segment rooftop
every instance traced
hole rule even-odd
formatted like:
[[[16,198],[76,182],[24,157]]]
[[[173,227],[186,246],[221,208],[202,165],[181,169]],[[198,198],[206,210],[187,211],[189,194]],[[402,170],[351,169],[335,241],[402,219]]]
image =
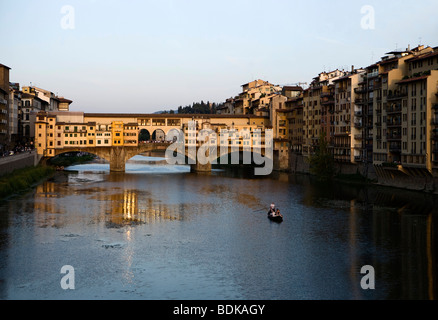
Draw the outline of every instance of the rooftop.
[[[429,78],[428,77],[428,75],[423,75],[425,76],[416,77],[403,80],[402,80],[398,82],[397,83],[397,84],[413,82],[418,81],[425,79]]]
[[[0,63],[0,67],[7,68],[9,71],[11,68],[7,66]]]

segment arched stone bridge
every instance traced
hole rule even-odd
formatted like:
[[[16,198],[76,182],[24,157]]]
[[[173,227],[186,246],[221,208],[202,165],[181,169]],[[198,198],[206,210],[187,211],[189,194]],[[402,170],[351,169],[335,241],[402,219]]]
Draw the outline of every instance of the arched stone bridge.
[[[60,149],[55,149],[55,156],[66,153],[75,152],[86,152],[97,156],[108,161],[110,165],[110,172],[124,172],[126,162],[133,157],[142,153],[152,151],[164,151],[173,143],[167,142],[162,143],[143,143],[136,146],[117,146],[95,147],[75,147],[71,148],[67,147]],[[212,166],[210,162],[203,164],[195,158],[199,150],[199,147],[194,148],[194,153],[189,150],[189,146],[184,148],[184,153],[185,163],[191,165],[191,172],[211,172]],[[221,150],[220,146],[217,146],[216,154],[218,160],[225,148],[223,156],[230,157],[234,153],[239,152],[239,163],[242,163],[242,152],[244,152],[243,147],[226,147]],[[260,152],[256,152],[262,157],[265,157],[265,149],[261,147]],[[248,152],[253,153],[253,150],[244,149]]]

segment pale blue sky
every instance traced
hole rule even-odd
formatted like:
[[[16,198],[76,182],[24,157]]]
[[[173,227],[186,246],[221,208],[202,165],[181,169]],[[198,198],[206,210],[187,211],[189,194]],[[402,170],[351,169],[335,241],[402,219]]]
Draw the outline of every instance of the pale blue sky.
[[[138,112],[145,113],[184,106],[196,101],[220,102],[241,92],[240,85],[258,78],[280,85],[311,81],[318,73],[338,68],[365,67],[397,47],[404,49],[409,45],[416,46],[420,40],[424,45],[438,46],[438,0],[395,0],[375,1],[361,0],[303,1],[281,0],[264,1],[254,0],[211,1],[205,0],[162,0],[158,1],[118,0],[0,0],[0,27],[1,32],[0,63],[11,67],[11,81],[26,85],[32,84],[52,91],[73,100],[72,110],[91,112]],[[361,26],[361,7],[371,5],[375,11],[375,30],[365,30]],[[67,30],[61,27],[61,8],[68,4],[75,9],[75,29]]]

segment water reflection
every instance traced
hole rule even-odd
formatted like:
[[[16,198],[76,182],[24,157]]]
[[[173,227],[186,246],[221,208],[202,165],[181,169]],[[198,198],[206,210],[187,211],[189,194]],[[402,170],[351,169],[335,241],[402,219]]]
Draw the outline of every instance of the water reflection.
[[[346,226],[349,235],[352,283],[359,283],[361,276],[357,268],[362,265],[369,264],[373,265],[378,272],[377,276],[379,281],[383,282],[388,293],[386,299],[436,299],[437,288],[436,284],[437,267],[436,263],[437,251],[436,239],[437,223],[437,196],[416,192],[373,186],[359,186],[336,183],[325,185],[306,177],[294,177],[298,183],[304,187],[303,203],[307,206],[325,208],[337,208],[349,213],[349,222]],[[365,292],[356,286],[352,288],[355,297],[362,297]],[[372,246],[364,247],[370,243]]]
[[[28,286],[37,292],[41,286],[23,280],[24,274],[35,278],[35,272],[19,264],[24,257],[40,268],[40,281],[44,284],[46,271],[54,261],[62,261],[65,253],[78,258],[91,275],[87,283],[90,296],[99,278],[106,284],[121,281],[112,290],[128,298],[137,297],[134,293],[126,293],[125,286],[145,298],[280,299],[436,299],[437,291],[436,237],[437,225],[437,200],[435,196],[374,186],[347,185],[338,183],[322,184],[310,177],[277,173],[267,177],[253,177],[253,170],[239,169],[216,171],[206,176],[180,172],[176,167],[172,173],[146,168],[142,174],[125,173],[116,174],[103,170],[93,171],[93,165],[86,165],[76,172],[61,172],[26,196],[5,202],[0,207],[0,291],[1,297],[18,297],[17,291],[27,297],[39,297],[27,292]],[[371,264],[376,270],[376,291],[365,291],[360,288],[360,268]],[[273,200],[282,210],[286,220],[282,225],[272,224],[266,219],[266,208]],[[106,278],[96,266],[104,268],[111,279]],[[107,289],[97,297],[106,297]],[[267,277],[267,270],[277,271]],[[43,297],[53,297],[51,290]],[[133,162],[134,167],[145,165]],[[197,274],[195,282],[193,272]]]
[[[81,195],[86,196],[87,202],[92,204],[92,207],[84,208],[79,206],[76,210],[92,213],[89,218],[93,218],[97,221],[104,220],[107,228],[119,228],[128,225],[160,223],[164,221],[183,220],[188,219],[187,213],[195,214],[199,212],[206,212],[211,211],[212,207],[209,203],[205,203],[197,206],[195,211],[190,204],[167,204],[154,197],[152,193],[148,190],[126,189],[119,187],[110,188],[110,189],[97,186],[92,187],[88,186],[71,184],[67,187],[62,188],[57,181],[49,181],[36,187],[34,205],[33,211],[38,218],[36,220],[40,222],[39,227],[62,227],[68,217],[63,214],[65,207],[60,206],[59,198],[66,198]],[[122,184],[128,180],[126,175],[107,175],[107,181],[118,185]],[[77,181],[77,178],[70,179],[72,175],[68,175],[69,180]]]

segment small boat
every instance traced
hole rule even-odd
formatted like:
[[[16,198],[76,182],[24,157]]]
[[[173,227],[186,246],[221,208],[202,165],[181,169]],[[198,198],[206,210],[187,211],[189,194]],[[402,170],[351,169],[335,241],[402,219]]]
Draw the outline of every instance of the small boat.
[[[276,216],[268,215],[268,217],[271,221],[279,223],[283,222],[283,217],[282,215]]]

